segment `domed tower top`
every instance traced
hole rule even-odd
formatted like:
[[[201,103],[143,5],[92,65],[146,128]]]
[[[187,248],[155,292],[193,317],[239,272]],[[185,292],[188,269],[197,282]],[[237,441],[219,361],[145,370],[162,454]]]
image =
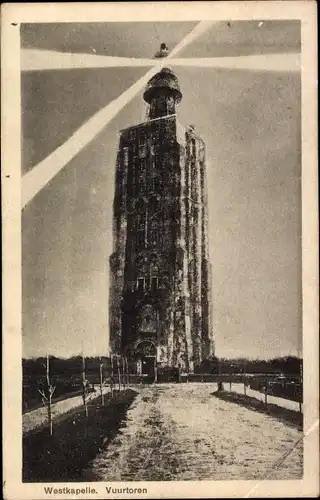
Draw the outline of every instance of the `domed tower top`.
[[[150,79],[143,95],[144,100],[150,105],[149,118],[152,119],[175,113],[175,107],[182,99],[179,82],[175,74],[168,68],[164,68]]]

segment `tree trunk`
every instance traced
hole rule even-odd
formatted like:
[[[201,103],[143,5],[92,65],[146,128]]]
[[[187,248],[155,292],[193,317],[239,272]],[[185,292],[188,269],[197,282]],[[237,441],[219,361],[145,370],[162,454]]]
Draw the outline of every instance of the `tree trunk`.
[[[103,387],[103,365],[104,364],[100,363],[100,386],[101,398],[101,402],[102,406],[104,406],[104,402]]]
[[[54,435],[53,434],[53,428],[52,417],[51,396],[49,396],[48,405],[48,416],[49,428],[50,436]]]
[[[83,393],[83,404],[84,402],[85,414],[87,418],[88,416],[88,409],[87,402],[86,385],[85,366],[85,359],[83,355],[82,373],[82,377]]]
[[[123,374],[122,372],[123,378],[123,386],[125,390],[126,384],[125,368],[125,361],[123,356],[122,358],[122,370]]]
[[[117,365],[118,377],[119,393],[121,390],[121,378],[120,369],[119,358],[117,355]]]
[[[48,411],[48,415],[49,431],[51,437],[53,433],[52,414],[52,406],[51,408],[52,402],[52,395],[51,390],[50,375],[49,354],[47,354],[46,378],[47,382],[48,400],[47,399]]]

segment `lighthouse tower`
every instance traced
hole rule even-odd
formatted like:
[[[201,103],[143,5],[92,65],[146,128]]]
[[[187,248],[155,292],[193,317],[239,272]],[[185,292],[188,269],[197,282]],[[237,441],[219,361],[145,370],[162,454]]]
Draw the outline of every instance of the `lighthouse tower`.
[[[207,207],[205,165],[205,145],[192,126],[184,127],[177,120],[177,107],[183,98],[177,77],[169,68],[163,68],[147,84],[143,97],[148,106],[148,117],[146,122],[121,130],[116,167],[115,192],[113,210],[113,253],[110,258],[110,335],[112,353],[125,355],[133,361],[139,374],[151,376],[157,366],[180,367],[182,371],[193,373],[195,366],[214,351],[211,315],[211,270],[209,260],[207,232]]]

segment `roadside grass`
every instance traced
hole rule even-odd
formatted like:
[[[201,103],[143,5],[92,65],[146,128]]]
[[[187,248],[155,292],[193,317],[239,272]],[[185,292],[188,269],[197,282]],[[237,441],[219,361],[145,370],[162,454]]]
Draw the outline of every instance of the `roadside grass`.
[[[31,400],[27,403],[25,400],[23,403],[23,414],[25,414],[30,413],[30,412],[43,407],[43,402],[41,401],[35,400]],[[52,404],[74,397],[78,396],[82,394],[82,389],[76,389],[73,391],[71,391],[56,397],[52,397]]]
[[[211,394],[222,400],[238,404],[254,411],[267,414],[271,416],[276,417],[280,420],[287,424],[299,429],[302,430],[303,426],[303,416],[301,413],[288,409],[281,407],[271,403],[268,403],[266,408],[264,403],[253,397],[247,395],[241,394],[235,392],[223,391],[217,391]]]
[[[82,481],[82,471],[97,454],[117,433],[125,418],[127,410],[138,393],[132,389],[115,393],[113,399],[109,394],[105,396],[105,404],[101,406],[99,396],[88,404],[88,418],[85,415],[83,406],[71,411],[54,421],[53,430],[53,436],[49,436],[49,431],[47,426],[32,430],[23,436],[23,463],[22,478],[23,482],[63,482]]]

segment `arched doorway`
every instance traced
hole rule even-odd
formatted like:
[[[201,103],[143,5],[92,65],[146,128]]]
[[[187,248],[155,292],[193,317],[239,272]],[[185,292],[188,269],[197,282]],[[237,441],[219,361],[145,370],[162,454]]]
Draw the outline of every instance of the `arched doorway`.
[[[141,340],[136,346],[135,352],[137,363],[137,373],[143,377],[149,382],[154,382],[156,379],[156,346],[152,341],[148,340]]]

